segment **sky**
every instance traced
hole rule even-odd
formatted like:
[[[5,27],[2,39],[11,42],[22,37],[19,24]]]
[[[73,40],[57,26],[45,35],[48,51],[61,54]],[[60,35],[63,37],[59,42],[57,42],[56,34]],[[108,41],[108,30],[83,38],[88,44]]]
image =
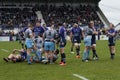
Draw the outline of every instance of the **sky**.
[[[101,0],[99,4],[99,6],[103,12],[110,22],[114,24],[114,25],[118,25],[116,24],[120,23],[120,0]]]

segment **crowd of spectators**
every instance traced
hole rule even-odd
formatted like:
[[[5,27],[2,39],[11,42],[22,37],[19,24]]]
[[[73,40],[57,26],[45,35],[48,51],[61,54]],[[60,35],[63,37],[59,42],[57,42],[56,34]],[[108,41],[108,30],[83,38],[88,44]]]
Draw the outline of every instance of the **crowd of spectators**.
[[[67,28],[71,29],[70,28],[72,27],[73,23],[77,23],[80,25],[78,26],[84,27],[82,26],[87,26],[90,21],[93,20],[95,22],[95,26],[96,26],[100,29],[101,29],[105,26],[104,25],[98,16],[96,12],[97,8],[89,5],[84,5],[74,6],[74,7],[70,5],[66,5],[64,4],[63,6],[49,5],[45,4],[47,5],[36,6],[29,8],[0,8],[0,28],[2,28],[2,30],[6,29],[13,30],[15,28],[19,28],[26,27],[27,23],[32,22],[34,25],[37,20],[38,22],[38,18],[35,12],[37,11],[41,11],[45,22],[48,27],[52,24],[54,24],[56,28],[59,23],[64,23],[64,21],[67,25]],[[3,36],[5,33],[2,34]],[[6,34],[10,34],[8,33],[6,33]]]
[[[23,9],[19,8],[0,8],[0,28],[5,29],[14,29],[15,27],[19,28],[17,27],[23,27],[24,26],[29,22],[35,23],[36,19],[37,19],[37,15],[36,15],[34,10],[29,8],[21,8]]]
[[[102,22],[98,16],[96,12],[97,9],[95,9],[97,8],[89,5],[82,5],[74,7],[69,5],[65,5],[65,3],[63,6],[59,6],[51,5],[47,6],[49,5],[41,5],[40,9],[43,15],[43,17],[48,25],[52,24],[53,23],[56,25],[61,22],[61,23],[66,22],[68,25],[68,27],[71,27],[73,23],[77,23],[81,26],[85,26],[89,24],[88,23],[92,20],[96,23],[94,24],[100,28],[102,28],[104,26]]]

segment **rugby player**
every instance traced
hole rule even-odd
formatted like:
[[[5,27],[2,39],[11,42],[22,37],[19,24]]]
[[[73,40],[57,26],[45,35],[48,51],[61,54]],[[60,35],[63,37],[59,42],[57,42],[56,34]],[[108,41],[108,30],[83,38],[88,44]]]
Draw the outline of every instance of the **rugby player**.
[[[45,31],[43,27],[42,27],[40,22],[38,21],[37,20],[36,25],[33,30],[35,38],[37,38],[40,33],[42,36]]]
[[[60,41],[59,45],[60,43],[60,47],[61,59],[60,65],[64,66],[65,64],[66,66],[66,56],[64,50],[64,49],[66,45],[66,31],[65,26],[63,26],[60,22],[59,25],[59,31]]]
[[[43,61],[48,62],[48,55],[50,55],[50,64],[53,64],[53,53],[55,49],[55,36],[57,32],[56,31],[55,29],[54,31],[54,25],[51,25],[50,29],[46,31],[45,30],[44,37],[44,41],[45,39],[44,44],[44,48],[45,56],[46,60]]]
[[[22,48],[26,48],[25,41],[25,32],[27,28],[28,30],[28,27],[24,27],[26,28],[21,29],[18,34],[19,38],[20,38],[20,42],[19,43],[21,44]]]
[[[31,64],[31,59],[30,61],[31,56],[30,55],[32,51],[32,50],[34,47],[34,42],[33,41],[34,37],[33,33],[34,34],[32,30],[33,30],[34,27],[33,26],[31,23],[28,23],[28,28],[25,32],[25,38],[26,38],[25,42],[27,49],[27,56],[28,64]]]
[[[53,54],[53,62],[57,61],[58,57],[59,51],[60,50],[56,49]],[[43,55],[42,59],[42,63],[47,64],[47,63],[44,63],[45,57]],[[50,55],[48,55],[48,63],[51,63],[50,62]]]
[[[73,42],[75,46],[76,50],[76,54],[77,52],[76,57],[76,58],[80,58],[80,47],[81,43],[82,31],[80,27],[79,28],[78,24],[75,23],[73,26],[73,27],[71,31],[71,35],[70,35],[72,39],[73,37]]]
[[[114,26],[111,22],[110,24],[110,29],[107,30],[108,40],[108,44],[111,57],[111,59],[114,59],[115,53],[115,31]]]
[[[98,60],[98,54],[96,52],[96,35],[98,35],[98,33],[94,25],[94,22],[92,21],[90,21],[90,25],[88,26],[91,26],[94,33],[92,34],[91,45],[92,50],[93,54],[93,60]]]
[[[26,60],[27,56],[26,50],[24,49],[19,49],[21,50],[17,49],[14,49],[12,53],[6,58],[3,58],[3,60],[7,62],[11,61],[15,63],[16,62],[21,62],[25,60]],[[18,51],[18,55],[17,53]]]
[[[35,41],[36,53],[36,58],[38,58],[38,60],[36,61],[41,62],[42,61],[42,57],[43,47],[44,40],[43,42],[43,37],[40,33],[38,36],[38,38],[35,38],[34,43]],[[35,58],[34,60],[36,60]]]
[[[85,46],[83,55],[82,60],[84,62],[88,62],[89,54],[91,46],[92,35],[94,34],[93,29],[92,31],[92,26],[88,26],[88,28],[86,28],[82,31],[84,31],[84,44]]]

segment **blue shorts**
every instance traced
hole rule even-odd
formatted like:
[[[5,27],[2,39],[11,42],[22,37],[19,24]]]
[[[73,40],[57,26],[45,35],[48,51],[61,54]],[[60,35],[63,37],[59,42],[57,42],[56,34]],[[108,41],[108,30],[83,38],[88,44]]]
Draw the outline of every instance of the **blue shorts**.
[[[46,41],[44,43],[44,50],[47,51],[54,51],[55,49],[55,43],[54,42]]]
[[[108,42],[108,46],[115,46],[115,40],[113,39],[109,39]]]
[[[115,46],[115,43],[109,43],[108,46]]]
[[[22,55],[21,53],[21,57],[23,60],[27,59],[27,53],[23,53]]]
[[[27,48],[32,48],[33,46],[33,41],[30,39],[26,39],[25,43]]]
[[[85,46],[91,46],[91,38],[90,37],[86,37],[85,36],[84,41]]]
[[[91,45],[96,44],[96,40],[92,40],[91,43]]]
[[[81,40],[79,36],[78,37],[74,37],[73,39],[73,43],[81,43]]]

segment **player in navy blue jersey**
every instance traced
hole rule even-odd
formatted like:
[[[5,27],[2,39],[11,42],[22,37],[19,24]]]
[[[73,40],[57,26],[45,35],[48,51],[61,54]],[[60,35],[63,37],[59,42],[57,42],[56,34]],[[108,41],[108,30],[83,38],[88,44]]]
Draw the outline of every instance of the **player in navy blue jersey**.
[[[76,54],[77,52],[76,57],[76,58],[80,58],[80,48],[81,42],[81,38],[83,35],[82,36],[82,31],[80,27],[79,28],[78,24],[75,23],[73,26],[73,27],[71,31],[71,38],[73,38],[73,42],[75,46],[76,50]]]
[[[7,62],[11,61],[15,63],[16,62],[21,62],[26,60],[27,58],[27,53],[25,49],[19,49],[21,50],[17,49],[14,49],[12,53],[6,58],[3,58],[3,60]],[[18,53],[17,54],[17,52],[18,52]]]
[[[93,54],[93,60],[98,60],[98,55],[96,51],[96,35],[98,34],[97,30],[94,25],[94,22],[92,21],[90,21],[90,25],[88,26],[91,26],[94,33],[92,34],[91,45],[92,50]]]
[[[21,44],[22,48],[26,48],[25,43],[25,30],[29,28],[28,27],[24,27],[26,28],[21,29],[18,34],[20,41],[19,43]]]
[[[43,27],[41,26],[40,22],[36,22],[36,25],[33,30],[35,38],[37,38],[40,33],[42,36],[45,31]]]
[[[66,31],[65,26],[63,26],[60,22],[59,25],[59,30],[60,42],[60,47],[61,59],[60,65],[62,65],[62,66],[66,64],[66,56],[64,50],[64,49],[66,45]]]
[[[114,59],[115,53],[115,31],[114,26],[111,22],[110,25],[110,27],[107,31],[108,38],[108,42],[109,50],[111,55],[111,59]]]

